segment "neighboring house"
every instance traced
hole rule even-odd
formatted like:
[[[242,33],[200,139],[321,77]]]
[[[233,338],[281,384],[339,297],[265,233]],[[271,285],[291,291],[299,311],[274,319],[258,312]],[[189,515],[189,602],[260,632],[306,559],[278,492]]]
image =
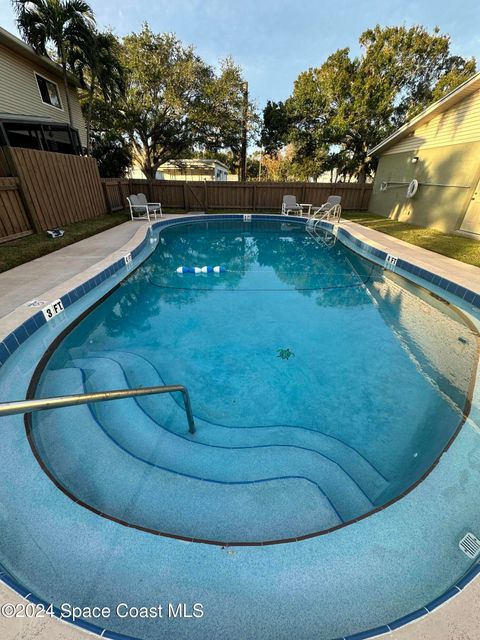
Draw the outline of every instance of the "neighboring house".
[[[480,235],[480,73],[477,73],[442,99],[433,104],[374,148],[369,153],[380,158],[369,207],[370,212],[422,226],[434,227],[446,231]],[[411,197],[407,197],[407,189],[413,180],[419,181],[416,193]],[[409,189],[415,192],[415,183]]]
[[[212,181],[227,181],[228,167],[220,161],[213,159],[194,159],[182,159],[174,160],[160,165],[156,175],[156,179],[190,181],[201,181],[205,180]],[[130,177],[138,179],[146,177],[138,166],[134,166],[130,172]]]
[[[58,152],[80,154],[86,145],[86,131],[77,93],[78,81],[73,75],[69,75],[69,92],[74,126],[70,125],[61,67],[46,57],[36,54],[32,48],[21,40],[0,27],[0,146],[24,147]]]

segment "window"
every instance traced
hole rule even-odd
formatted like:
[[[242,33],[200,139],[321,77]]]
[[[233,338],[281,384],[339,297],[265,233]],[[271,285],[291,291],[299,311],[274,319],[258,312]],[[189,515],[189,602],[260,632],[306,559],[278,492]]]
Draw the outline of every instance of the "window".
[[[0,135],[0,145],[8,145],[17,147],[37,149],[45,151],[56,152],[68,154],[81,154],[81,144],[77,130],[66,124],[53,124],[45,122],[37,122],[39,123],[4,120],[0,120],[0,133],[5,135]]]
[[[62,109],[62,106],[57,85],[53,82],[35,73],[37,83],[41,96],[42,100],[44,103],[60,109]]]

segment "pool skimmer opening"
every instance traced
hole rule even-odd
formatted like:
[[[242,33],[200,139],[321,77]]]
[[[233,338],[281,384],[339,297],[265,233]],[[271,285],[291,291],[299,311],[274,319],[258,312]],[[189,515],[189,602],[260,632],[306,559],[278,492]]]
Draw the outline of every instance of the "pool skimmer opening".
[[[469,532],[459,541],[459,547],[471,560],[476,559],[480,552],[480,541],[473,533]]]

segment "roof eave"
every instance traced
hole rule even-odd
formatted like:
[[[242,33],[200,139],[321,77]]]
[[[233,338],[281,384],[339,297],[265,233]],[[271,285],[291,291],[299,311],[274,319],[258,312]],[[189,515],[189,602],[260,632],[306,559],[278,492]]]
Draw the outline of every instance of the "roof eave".
[[[449,93],[428,107],[388,137],[367,152],[369,156],[378,156],[382,152],[388,149],[404,137],[415,130],[419,126],[427,122],[435,116],[453,106],[462,99],[463,94],[468,95],[480,88],[480,72],[479,71]]]
[[[46,56],[36,53],[33,48],[0,26],[0,43],[17,54],[33,62],[56,76],[63,78],[63,71],[60,65],[59,65]],[[82,86],[78,78],[69,72],[67,72],[68,83],[78,87]]]

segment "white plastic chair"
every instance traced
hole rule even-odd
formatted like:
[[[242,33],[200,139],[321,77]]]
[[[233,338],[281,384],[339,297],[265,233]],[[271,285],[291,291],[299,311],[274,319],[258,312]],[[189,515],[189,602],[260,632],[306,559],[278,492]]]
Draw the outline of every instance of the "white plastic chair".
[[[329,196],[326,202],[319,207],[313,209],[312,216],[315,218],[319,218],[328,220],[332,219],[336,219],[340,220],[341,214],[341,196]]]
[[[153,215],[156,220],[158,213],[163,218],[161,203],[148,203],[146,196],[142,193],[131,195],[127,198],[129,205],[131,217],[132,220],[139,220],[143,219],[150,220]]]
[[[282,202],[282,209],[281,211],[282,215],[288,215],[291,213],[303,215],[304,209],[306,209],[306,214],[310,216],[311,204],[299,204],[296,200],[296,196],[292,195],[284,195]]]

